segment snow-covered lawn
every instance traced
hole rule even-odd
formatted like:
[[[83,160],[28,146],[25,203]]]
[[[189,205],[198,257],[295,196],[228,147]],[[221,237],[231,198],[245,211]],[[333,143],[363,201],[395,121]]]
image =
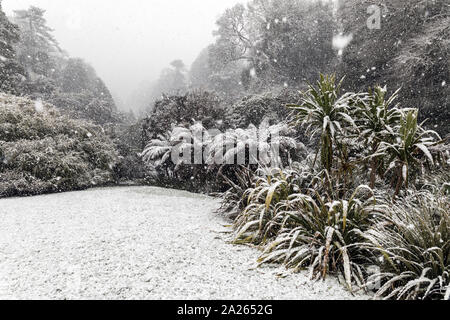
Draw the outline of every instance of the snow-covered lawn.
[[[252,248],[227,244],[226,221],[214,212],[218,206],[218,201],[209,197],[178,191],[147,187],[124,187],[120,188],[107,188],[27,198],[0,199],[0,298],[13,299],[239,299],[355,299],[333,279],[322,282],[310,282],[304,274],[293,275],[286,278],[277,277],[275,268],[253,269],[259,251]]]

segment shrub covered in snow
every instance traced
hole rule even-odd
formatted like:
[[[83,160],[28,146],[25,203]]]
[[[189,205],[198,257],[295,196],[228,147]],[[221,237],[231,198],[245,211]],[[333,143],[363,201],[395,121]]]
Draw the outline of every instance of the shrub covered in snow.
[[[131,181],[141,181],[144,179],[145,175],[144,163],[140,155],[145,144],[143,126],[144,120],[141,120],[131,125],[126,124],[116,125],[111,128],[109,135],[113,140],[119,155],[119,161],[115,169],[116,180],[128,182]]]
[[[189,127],[177,126],[169,132],[150,141],[142,153],[143,160],[149,168],[148,172],[150,180],[163,185],[186,188],[192,191],[221,191],[225,185],[232,186],[240,181],[237,175],[242,169],[256,170],[260,163],[267,161],[264,165],[278,166],[283,167],[293,162],[300,154],[299,149],[305,150],[305,146],[293,138],[293,132],[286,123],[270,126],[267,118],[261,124],[259,128],[251,124],[247,129],[230,129],[224,132],[209,131],[198,123]],[[174,159],[179,155],[184,155],[179,159]]]
[[[226,109],[225,120],[227,125],[233,128],[245,128],[252,124],[258,126],[261,124],[264,119],[269,119],[272,124],[276,124],[282,121],[285,121],[289,114],[289,110],[285,106],[290,103],[295,103],[299,101],[300,95],[296,92],[286,90],[282,90],[278,92],[268,92],[260,94],[251,95],[243,98],[230,107]]]
[[[224,107],[216,94],[205,91],[196,90],[183,95],[165,96],[160,100],[156,102],[154,108],[147,118],[147,122],[144,128],[146,130],[148,141],[171,130],[174,126],[180,124],[188,126],[200,121],[208,129],[216,128],[223,121]]]
[[[51,105],[37,101],[0,94],[0,148],[1,168],[0,175],[0,196],[32,195],[47,192],[55,192],[79,189],[110,182],[113,177],[113,169],[116,163],[117,156],[114,146],[110,140],[103,132],[101,128],[86,122],[70,119],[60,115],[56,109]]]

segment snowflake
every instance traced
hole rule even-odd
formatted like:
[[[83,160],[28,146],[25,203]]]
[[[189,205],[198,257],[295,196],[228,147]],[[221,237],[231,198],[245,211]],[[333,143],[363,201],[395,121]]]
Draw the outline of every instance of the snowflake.
[[[42,101],[39,99],[35,101],[35,108],[36,112],[40,113],[44,111],[42,110],[44,110]]]

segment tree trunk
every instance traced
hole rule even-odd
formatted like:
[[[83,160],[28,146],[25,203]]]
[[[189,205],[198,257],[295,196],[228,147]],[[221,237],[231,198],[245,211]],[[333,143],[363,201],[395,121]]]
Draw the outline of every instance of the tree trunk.
[[[398,178],[396,187],[394,197],[395,199],[399,194],[403,185],[404,180],[403,182],[402,168],[399,168],[398,173]]]

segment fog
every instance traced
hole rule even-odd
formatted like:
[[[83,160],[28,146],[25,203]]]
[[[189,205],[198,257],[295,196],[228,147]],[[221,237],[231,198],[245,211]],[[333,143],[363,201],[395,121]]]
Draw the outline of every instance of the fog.
[[[160,71],[175,59],[181,59],[189,66],[201,50],[213,41],[212,29],[214,30],[216,19],[225,9],[241,1],[237,0],[130,0],[124,1],[94,0],[3,0],[3,7],[8,15],[12,15],[14,10],[28,8],[31,4],[45,9],[48,25],[54,29],[54,33],[62,48],[72,56],[82,58],[92,65],[110,88],[119,105],[128,99],[130,95],[143,81],[151,81],[158,78]]]

